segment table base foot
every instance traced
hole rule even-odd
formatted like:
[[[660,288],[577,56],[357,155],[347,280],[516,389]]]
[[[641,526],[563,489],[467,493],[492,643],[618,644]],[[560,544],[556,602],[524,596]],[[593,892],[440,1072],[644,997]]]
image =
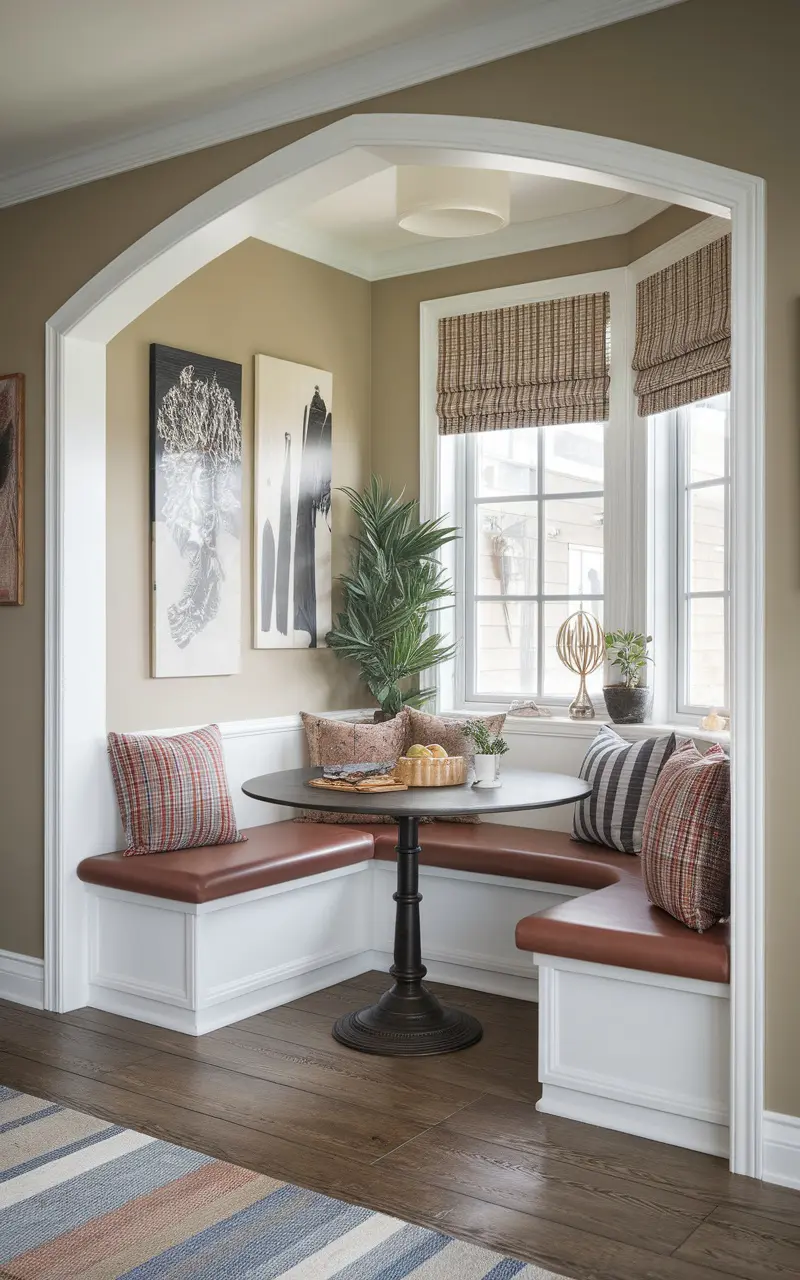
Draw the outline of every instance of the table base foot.
[[[422,1002],[428,1007],[412,1013],[385,1007],[386,996],[378,1004],[345,1015],[336,1022],[332,1032],[335,1039],[344,1045],[364,1052],[387,1056],[421,1056],[447,1053],[464,1049],[480,1040],[483,1033],[482,1026],[476,1018],[459,1010],[441,1006],[429,992],[424,992],[430,999]]]

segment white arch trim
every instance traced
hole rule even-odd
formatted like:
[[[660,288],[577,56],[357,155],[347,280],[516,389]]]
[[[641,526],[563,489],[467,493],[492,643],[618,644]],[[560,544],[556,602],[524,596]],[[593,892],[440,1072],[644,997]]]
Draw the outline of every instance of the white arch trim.
[[[87,988],[85,900],[74,870],[82,857],[111,848],[116,824],[104,798],[106,711],[105,496],[105,343],[168,290],[251,233],[254,209],[283,218],[310,193],[308,169],[329,164],[331,181],[340,185],[342,164],[356,178],[386,164],[371,148],[402,145],[523,158],[534,172],[567,177],[673,201],[733,218],[733,493],[737,517],[732,533],[733,723],[733,914],[731,1100],[731,1168],[756,1178],[761,1175],[764,1033],[764,399],[765,251],[764,182],[758,177],[623,141],[519,122],[448,116],[352,115],[281,149],[202,195],[135,243],[79,290],[46,325],[46,490],[47,494],[46,663],[45,1001],[48,1008],[64,1010],[85,1004]],[[313,173],[313,194],[320,196],[320,171]]]

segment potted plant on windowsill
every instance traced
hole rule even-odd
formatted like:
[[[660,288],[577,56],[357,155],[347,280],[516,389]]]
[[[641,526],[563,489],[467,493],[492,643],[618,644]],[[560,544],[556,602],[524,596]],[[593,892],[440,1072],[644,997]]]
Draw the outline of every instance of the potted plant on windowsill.
[[[475,748],[473,763],[475,775],[473,786],[480,788],[491,788],[501,786],[500,771],[500,758],[509,751],[509,746],[500,734],[492,734],[482,720],[467,721],[464,727],[464,732]]]
[[[353,542],[349,571],[340,578],[343,604],[326,641],[338,656],[358,663],[362,678],[379,705],[373,719],[377,722],[394,718],[405,706],[421,707],[435,695],[435,687],[418,688],[418,675],[452,658],[456,648],[429,630],[429,617],[454,595],[437,558],[442,547],[460,536],[457,529],[444,526],[441,518],[419,522],[417,502],[394,498],[374,475],[364,492],[343,488],[361,527]]]
[[[609,716],[615,724],[643,724],[650,714],[652,703],[652,689],[641,682],[647,663],[654,660],[647,654],[647,648],[653,637],[639,633],[618,631],[606,633],[605,641],[607,657],[612,666],[617,667],[622,678],[619,683],[604,686],[604,697]]]

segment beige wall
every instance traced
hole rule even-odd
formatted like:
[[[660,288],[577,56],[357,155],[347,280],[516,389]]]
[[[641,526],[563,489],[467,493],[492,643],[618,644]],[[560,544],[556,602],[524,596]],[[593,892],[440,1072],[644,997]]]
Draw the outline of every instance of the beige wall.
[[[330,370],[334,380],[333,484],[361,486],[369,476],[370,291],[368,282],[256,240],[248,240],[209,264],[157,302],[117,336],[107,349],[107,453],[108,727],[117,730],[182,726],[202,722],[289,714],[301,709],[331,709],[359,705],[364,698],[350,672],[327,650],[254,650],[251,645],[251,543],[243,538],[242,589],[242,671],[232,676],[154,680],[150,678],[149,555],[148,535],[149,343],[158,342],[234,361],[243,365],[243,530],[251,529],[253,434],[254,357],[258,352]],[[334,575],[343,570],[351,526],[347,501],[334,492]]]
[[[625,266],[703,219],[705,215],[673,205],[628,234],[588,241],[415,274],[377,282],[372,287],[372,467],[397,489],[404,488],[409,496],[419,495],[419,303],[432,299]]]
[[[691,0],[651,14],[358,105],[353,110],[457,114],[520,120],[617,137],[761,175],[767,180],[768,271],[766,636],[767,640],[767,1106],[800,1115],[800,1011],[796,976],[800,967],[800,867],[796,851],[795,760],[789,745],[800,717],[797,640],[800,630],[800,384],[798,380],[800,261],[797,245],[800,175],[798,156],[800,5],[794,0]],[[0,902],[0,946],[40,955],[42,918],[43,524],[44,321],[57,307],[121,249],[189,200],[244,166],[348,111],[317,117],[0,212],[0,276],[5,286],[0,331],[3,370],[22,370],[28,378],[28,459],[26,510],[28,603],[21,609],[3,608],[0,624],[3,673],[0,679],[0,722],[3,726],[0,810],[3,816],[0,852],[5,891]]]

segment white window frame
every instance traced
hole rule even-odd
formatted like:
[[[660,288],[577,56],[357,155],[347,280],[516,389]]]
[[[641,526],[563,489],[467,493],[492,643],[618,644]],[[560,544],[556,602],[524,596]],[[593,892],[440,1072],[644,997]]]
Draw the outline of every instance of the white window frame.
[[[610,295],[610,409],[605,441],[604,524],[604,625],[610,629],[625,628],[652,634],[654,667],[647,672],[655,687],[651,724],[694,725],[705,709],[679,705],[677,672],[675,459],[670,454],[669,432],[638,416],[631,367],[635,329],[636,282],[728,232],[731,226],[725,218],[711,217],[627,267],[426,301],[420,305],[420,511],[423,519],[442,514],[464,531],[466,511],[466,472],[464,437],[439,437],[436,405],[439,318],[601,291]],[[456,585],[455,603],[436,618],[437,631],[458,644],[456,657],[424,682],[436,685],[438,710],[507,709],[508,702],[478,696],[467,700],[464,643],[469,623],[464,587],[466,546],[463,538],[447,549],[442,561]],[[558,716],[565,713],[569,699],[547,697],[539,700]],[[603,718],[604,707],[598,706],[598,720]],[[537,722],[527,722],[533,732]]]
[[[440,318],[597,292],[609,292],[611,321],[610,362],[615,373],[611,380],[609,414],[605,437],[604,544],[619,549],[604,558],[604,618],[609,626],[642,628],[646,614],[646,559],[641,553],[646,537],[646,503],[634,503],[631,495],[642,492],[647,476],[646,438],[634,425],[628,325],[625,320],[630,303],[626,270],[622,268],[427,301],[421,304],[420,331],[421,403],[421,457],[420,498],[422,518],[443,514],[464,533],[466,527],[465,444],[464,437],[439,437],[436,409],[436,382],[438,351],[438,323]],[[438,632],[459,643],[454,661],[436,672],[438,710],[504,708],[508,703],[483,697],[466,698],[465,639],[470,622],[464,592],[466,540],[462,537],[442,560],[456,585],[455,607],[438,615]],[[563,714],[569,698],[547,698],[540,701]]]
[[[645,560],[638,586],[640,597],[645,602],[643,631],[654,636],[651,652],[654,660],[654,700],[652,714],[652,723],[695,729],[699,720],[710,708],[689,706],[682,698],[682,682],[679,678],[680,647],[679,638],[679,593],[681,585],[678,569],[679,539],[678,504],[681,500],[681,488],[679,484],[676,422],[660,422],[658,417],[637,418],[646,459],[646,483],[641,491],[646,531],[644,542]],[[629,305],[628,325],[632,342],[635,332],[635,295],[637,283],[730,231],[730,223],[723,218],[711,217],[627,267]],[[728,509],[726,532],[729,569],[732,543],[729,512],[731,489],[731,469],[730,446],[728,441],[726,457]],[[730,616],[730,572],[727,587],[726,616]],[[728,685],[730,689],[732,655],[728,654]],[[631,390],[633,410],[636,414],[635,399]],[[639,494],[633,494],[634,501],[639,502]]]
[[[714,481],[690,483],[686,474],[689,424],[687,406],[676,410],[671,415],[670,432],[672,437],[673,467],[672,473],[673,499],[676,515],[676,536],[674,540],[675,567],[674,574],[675,606],[673,613],[676,678],[676,716],[689,716],[695,719],[713,710],[711,704],[691,704],[688,697],[688,674],[689,652],[687,630],[689,597],[722,597],[724,603],[725,635],[730,636],[730,479],[729,426],[726,430],[724,472],[721,478],[724,494],[724,525],[725,553],[724,586],[721,592],[695,593],[690,591],[689,552],[687,542],[689,493],[720,482]],[[724,699],[714,710],[727,712],[730,702],[730,645],[727,641]]]
[[[469,668],[477,660],[476,608],[466,608],[466,602],[471,601],[473,606],[478,602],[479,594],[476,590],[476,557],[473,550],[477,544],[475,518],[482,505],[505,501],[534,504],[537,515],[537,592],[529,596],[518,596],[514,602],[535,604],[537,644],[536,657],[538,694],[527,694],[522,688],[507,696],[535,696],[538,703],[560,708],[568,706],[570,698],[557,696],[547,697],[542,692],[545,677],[544,628],[545,604],[574,601],[573,609],[581,607],[579,599],[602,600],[605,609],[605,559],[603,596],[544,593],[546,545],[545,524],[545,505],[547,501],[590,498],[602,495],[605,513],[607,471],[604,441],[604,478],[600,490],[591,489],[584,492],[549,493],[544,490],[545,462],[545,444],[543,432],[551,428],[541,428],[537,440],[537,493],[533,495],[509,495],[505,497],[480,499],[476,491],[475,458],[475,435],[462,436],[459,450],[463,457],[463,473],[466,479],[464,502],[463,542],[461,561],[464,570],[458,577],[465,604],[465,625],[461,674],[463,681],[464,705],[496,706],[498,694],[479,694],[474,687],[477,672]],[[495,597],[481,596],[483,602],[492,602]],[[466,548],[473,548],[472,555],[466,554]]]

